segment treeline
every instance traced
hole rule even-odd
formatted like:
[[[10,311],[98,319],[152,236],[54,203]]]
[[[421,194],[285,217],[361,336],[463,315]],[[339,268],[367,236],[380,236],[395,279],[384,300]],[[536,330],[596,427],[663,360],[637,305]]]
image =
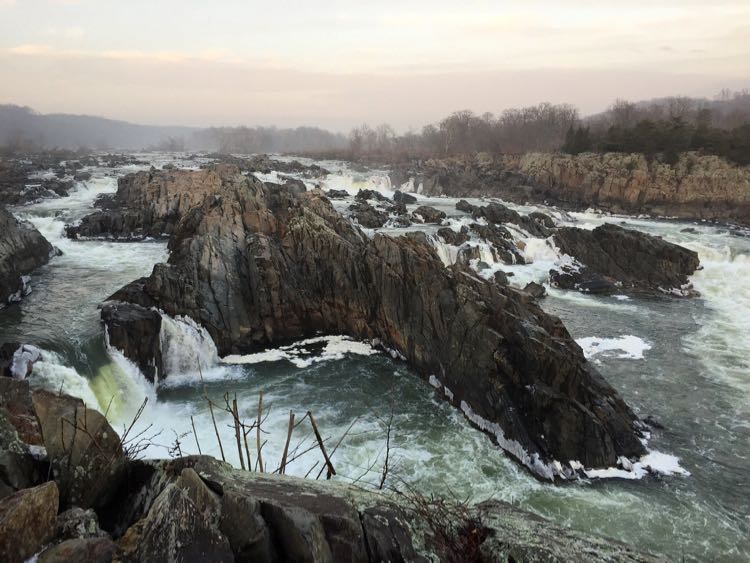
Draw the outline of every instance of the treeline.
[[[680,153],[687,151],[699,151],[703,153],[721,156],[738,164],[745,165],[750,164],[750,122],[730,130],[702,125],[694,125],[686,122],[679,118],[668,120],[641,120],[631,127],[612,126],[605,133],[592,133],[590,127],[571,127],[566,136],[566,140],[562,147],[562,152],[577,154],[584,152],[607,152],[640,153],[650,158],[660,156],[665,163],[673,164],[677,162]]]
[[[291,129],[281,129],[274,127],[233,127],[210,128],[196,131],[185,144],[193,150],[209,150],[226,154],[249,154],[267,152],[283,153],[339,150],[347,147],[347,137],[339,133],[335,133],[316,127],[299,127]]]
[[[659,155],[666,163],[675,164],[681,152],[696,151],[721,156],[741,165],[750,164],[750,94],[746,91],[730,94],[724,90],[718,103],[682,98],[670,98],[640,105],[618,100],[604,113],[569,128],[561,150],[573,154],[585,152],[608,152],[641,153],[650,158]]]
[[[668,162],[675,163],[680,152],[695,150],[718,155],[741,164],[750,164],[750,92],[722,90],[714,100],[674,97],[635,103],[617,99],[605,112],[581,119],[576,108],[567,104],[556,105],[545,103],[518,109],[509,109],[496,116],[490,113],[479,115],[467,110],[456,112],[437,123],[425,126],[421,131],[399,135],[387,124],[371,127],[365,124],[353,129],[349,136],[349,154],[355,158],[387,159],[441,157],[481,152],[502,153],[520,153],[532,151],[562,151],[576,154],[587,151],[643,153],[650,157],[659,155]]]
[[[395,156],[412,157],[447,156],[485,151],[514,153],[535,150],[557,150],[561,145],[569,128],[580,121],[578,110],[571,105],[542,103],[534,106],[507,110],[496,116],[490,113],[477,115],[468,110],[455,112],[438,123],[425,126],[419,133],[411,132],[398,136],[389,125],[384,124],[373,128],[366,124],[353,129],[349,136],[349,149],[354,157],[365,155],[391,158]]]

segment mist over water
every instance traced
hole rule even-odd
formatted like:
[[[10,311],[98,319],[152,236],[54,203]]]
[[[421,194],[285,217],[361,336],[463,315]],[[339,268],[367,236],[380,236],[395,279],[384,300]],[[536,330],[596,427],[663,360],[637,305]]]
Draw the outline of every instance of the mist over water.
[[[177,436],[184,454],[201,452],[221,457],[204,392],[219,404],[225,393],[236,394],[242,417],[255,418],[260,391],[268,411],[263,457],[268,468],[275,469],[281,457],[290,409],[300,418],[309,410],[332,445],[351,427],[351,432],[332,456],[338,479],[373,484],[379,482],[385,443],[384,421],[393,413],[393,467],[388,486],[411,486],[423,491],[479,500],[497,497],[572,527],[599,533],[677,558],[743,561],[750,557],[750,282],[750,240],[710,225],[691,225],[699,234],[680,232],[689,224],[586,213],[566,214],[540,207],[510,206],[524,212],[540,208],[561,222],[589,229],[609,221],[654,234],[697,251],[704,267],[692,277],[700,299],[598,297],[548,288],[548,296],[541,303],[545,310],[562,318],[574,338],[580,339],[593,363],[641,417],[652,416],[666,428],[653,433],[649,448],[677,456],[690,475],[650,476],[640,480],[587,480],[558,487],[541,483],[509,459],[484,434],[472,428],[460,413],[442,400],[403,363],[382,352],[369,354],[360,343],[325,340],[271,352],[248,363],[222,363],[199,327],[180,319],[169,320],[162,335],[173,368],[183,373],[154,387],[118,351],[108,350],[99,322],[98,304],[123,285],[150,272],[155,263],[167,260],[167,246],[161,242],[123,243],[66,240],[62,226],[85,215],[98,194],[116,190],[116,177],[138,167],[93,170],[93,180],[79,184],[71,196],[13,210],[29,220],[64,253],[32,275],[33,292],[19,305],[5,309],[0,317],[0,338],[37,344],[46,350],[45,361],[35,366],[33,383],[79,396],[107,414],[118,431],[128,422],[146,397],[150,400],[136,428],[160,432],[144,455],[163,458]],[[510,282],[522,286],[529,280],[542,282],[559,256],[547,241],[525,237],[528,265],[497,266],[486,255],[490,268],[515,273]],[[340,163],[323,162],[334,173],[322,180],[325,188],[344,189],[353,194],[365,186],[391,196],[395,188],[384,173],[356,173]],[[288,474],[317,476],[323,463],[315,450],[291,462]],[[227,460],[239,466],[228,414],[215,409]],[[465,220],[452,199],[420,197],[419,203],[439,207],[458,227]],[[168,155],[142,155],[159,166],[167,162],[195,166]],[[294,436],[311,444],[310,428],[302,425]],[[436,240],[436,249],[447,263],[456,257]],[[201,357],[201,374],[195,373],[195,356]]]

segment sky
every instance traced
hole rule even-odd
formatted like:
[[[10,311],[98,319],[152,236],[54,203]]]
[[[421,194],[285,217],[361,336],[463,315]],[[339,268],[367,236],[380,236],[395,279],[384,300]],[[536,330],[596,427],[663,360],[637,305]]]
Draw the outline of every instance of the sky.
[[[342,131],[360,123],[390,123],[399,130],[416,129],[459,109],[498,113],[504,109],[543,102],[575,104],[584,115],[604,110],[616,98],[638,100],[671,95],[712,96],[723,88],[750,88],[750,0],[689,0],[569,1],[555,0],[493,1],[401,0],[357,1],[151,0],[0,0],[0,102],[30,106],[39,112],[83,113],[158,125],[316,125]]]

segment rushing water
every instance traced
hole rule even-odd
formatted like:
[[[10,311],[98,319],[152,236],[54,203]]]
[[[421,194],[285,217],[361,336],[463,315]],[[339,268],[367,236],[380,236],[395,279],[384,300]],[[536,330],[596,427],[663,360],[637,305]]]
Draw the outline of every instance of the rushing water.
[[[133,166],[120,169],[92,169],[93,180],[79,184],[71,196],[16,209],[16,214],[30,220],[64,253],[32,275],[33,292],[20,304],[0,311],[0,339],[35,343],[48,352],[33,372],[35,384],[78,395],[92,406],[105,411],[118,429],[128,423],[146,396],[150,400],[136,427],[153,439],[145,455],[165,457],[178,438],[182,453],[206,453],[221,456],[205,394],[221,404],[225,393],[237,398],[243,418],[254,419],[262,391],[264,410],[263,459],[267,468],[275,470],[281,458],[290,410],[299,418],[312,411],[330,450],[351,425],[351,429],[332,457],[339,479],[378,484],[384,460],[387,422],[392,418],[389,486],[411,486],[424,491],[480,500],[491,497],[503,499],[572,527],[604,534],[675,558],[741,561],[750,558],[750,252],[750,241],[715,226],[547,210],[563,223],[591,228],[606,221],[620,222],[698,251],[704,268],[691,278],[703,297],[693,299],[596,297],[550,289],[542,307],[561,318],[608,380],[642,416],[651,415],[666,428],[654,433],[648,447],[676,456],[689,475],[651,476],[638,480],[603,479],[558,486],[540,483],[505,456],[485,435],[470,427],[461,414],[435,396],[431,387],[413,375],[403,363],[362,344],[339,338],[319,339],[229,363],[218,362],[213,345],[200,327],[180,319],[167,319],[162,337],[170,351],[168,361],[183,373],[154,388],[117,351],[108,351],[98,318],[97,304],[125,283],[149,273],[154,263],[167,259],[165,243],[118,243],[66,241],[62,226],[87,213],[96,195],[116,189],[116,176],[138,168]],[[542,281],[558,256],[546,241],[527,238],[525,252],[534,264],[501,268],[514,274],[512,282]],[[357,175],[340,163],[322,163],[335,173],[321,181],[325,187],[354,191],[367,186],[391,195],[393,189],[384,174]],[[240,465],[228,414],[217,408],[214,412],[228,462]],[[323,466],[320,454],[314,450],[289,463],[287,473],[317,476]],[[457,227],[463,219],[454,209],[455,200],[422,198],[422,202],[445,210]],[[299,453],[313,442],[308,424],[297,427],[291,447],[304,438]],[[147,155],[158,166],[172,160],[187,167],[176,155]],[[450,250],[438,244],[438,252],[450,261]],[[250,449],[255,462],[253,432]],[[681,232],[690,225],[697,233]],[[533,208],[514,206],[524,213]]]

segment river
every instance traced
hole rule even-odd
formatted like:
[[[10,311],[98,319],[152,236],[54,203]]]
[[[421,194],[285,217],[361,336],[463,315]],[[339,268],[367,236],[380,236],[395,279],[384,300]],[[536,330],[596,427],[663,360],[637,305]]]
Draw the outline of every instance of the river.
[[[333,337],[267,353],[239,366],[216,361],[213,345],[198,328],[177,320],[168,325],[171,363],[192,367],[199,356],[206,369],[199,375],[190,370],[154,388],[118,352],[107,348],[96,308],[107,296],[169,257],[165,242],[120,243],[65,240],[62,227],[89,212],[96,195],[115,191],[117,177],[140,168],[133,165],[120,168],[91,168],[92,180],[79,182],[70,196],[14,209],[16,215],[29,220],[64,253],[32,275],[32,292],[22,303],[0,311],[0,339],[35,343],[46,352],[33,374],[33,384],[79,396],[91,406],[106,413],[118,431],[124,430],[145,398],[150,399],[135,428],[153,438],[142,455],[165,458],[179,440],[181,453],[205,453],[221,457],[205,394],[221,404],[224,393],[236,394],[242,417],[254,418],[262,391],[265,414],[263,455],[267,468],[274,469],[281,458],[290,410],[299,418],[311,410],[330,449],[351,425],[349,433],[332,456],[338,479],[376,485],[380,480],[385,453],[387,423],[392,417],[388,485],[478,501],[493,497],[505,500],[564,525],[609,536],[677,559],[743,561],[750,559],[750,240],[720,226],[586,213],[565,213],[540,207],[511,206],[523,213],[536,209],[550,213],[559,223],[591,228],[608,221],[654,234],[697,251],[704,267],[691,278],[701,298],[623,298],[591,296],[549,288],[542,308],[560,317],[600,371],[642,417],[651,416],[665,427],[652,435],[648,448],[677,457],[683,473],[647,476],[641,479],[593,479],[560,486],[541,483],[510,460],[482,433],[472,428],[459,412],[435,397],[433,389],[399,361],[362,343]],[[527,238],[525,252],[533,265],[504,267],[514,284],[543,280],[557,256],[545,241]],[[321,162],[334,173],[322,180],[324,187],[351,191],[366,187],[393,194],[386,176],[377,172],[355,173],[341,163]],[[239,466],[233,431],[228,426],[229,414],[214,409],[227,460]],[[316,476],[322,466],[321,455],[314,450],[289,464],[287,473]],[[464,220],[454,208],[456,200],[421,197],[419,203],[442,208],[456,227]],[[193,168],[197,163],[174,154],[141,154],[158,167],[167,162]],[[299,452],[312,442],[312,432],[301,424],[292,443],[305,438]],[[436,245],[444,257],[449,249]]]

